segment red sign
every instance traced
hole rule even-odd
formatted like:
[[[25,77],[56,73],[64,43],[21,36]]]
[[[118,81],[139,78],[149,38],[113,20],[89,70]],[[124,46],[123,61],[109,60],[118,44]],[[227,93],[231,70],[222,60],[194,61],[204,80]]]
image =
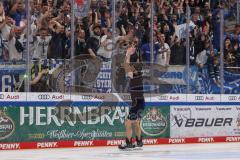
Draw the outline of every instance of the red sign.
[[[48,142],[28,142],[8,143],[0,143],[0,150],[7,150],[28,149],[34,149],[53,148],[66,148],[73,147],[71,148],[78,147],[83,147],[104,146],[116,146],[121,144],[121,143],[125,141],[121,139],[117,140],[102,140],[82,141],[68,141]],[[238,142],[240,141],[240,137],[236,136],[232,137],[203,137],[183,138],[167,138],[147,139],[143,139],[144,146],[145,145],[151,145],[170,144],[177,144],[198,143],[204,143],[225,142]]]
[[[78,6],[83,6],[84,5],[84,1],[82,0],[75,0],[75,1]]]

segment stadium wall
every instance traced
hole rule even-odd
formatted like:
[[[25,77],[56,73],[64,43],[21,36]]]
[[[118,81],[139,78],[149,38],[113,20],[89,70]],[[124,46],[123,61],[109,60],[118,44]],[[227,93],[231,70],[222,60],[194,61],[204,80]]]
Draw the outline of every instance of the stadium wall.
[[[25,149],[55,148],[76,147],[107,146],[115,146],[121,144],[124,138],[124,120],[129,108],[130,96],[126,94],[85,94],[79,95],[55,93],[0,93],[0,150]],[[240,142],[240,95],[194,95],[179,94],[153,95],[145,95],[146,99],[146,107],[142,114],[141,128],[143,132],[144,144],[148,145],[169,144],[202,143],[227,142]]]

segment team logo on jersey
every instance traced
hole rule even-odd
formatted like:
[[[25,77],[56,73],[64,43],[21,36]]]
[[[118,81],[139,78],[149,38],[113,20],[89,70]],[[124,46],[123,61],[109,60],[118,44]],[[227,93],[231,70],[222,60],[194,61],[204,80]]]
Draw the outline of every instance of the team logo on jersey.
[[[148,108],[147,113],[142,119],[141,124],[141,128],[143,132],[147,135],[152,136],[156,136],[160,135],[166,131],[168,125],[167,122],[166,118],[163,115],[160,110],[154,107],[154,108],[149,109]]]
[[[6,139],[7,138],[12,135],[15,129],[15,125],[12,119],[8,116],[7,115],[5,111],[6,110],[0,110],[0,140]]]

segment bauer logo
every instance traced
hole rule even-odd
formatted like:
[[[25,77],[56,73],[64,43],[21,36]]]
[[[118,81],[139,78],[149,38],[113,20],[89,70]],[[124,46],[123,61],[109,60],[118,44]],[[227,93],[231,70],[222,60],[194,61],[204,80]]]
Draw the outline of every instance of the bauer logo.
[[[165,131],[167,128],[168,127],[166,118],[163,115],[159,109],[156,108],[152,108],[147,110],[147,114],[142,118],[141,123],[141,128],[143,132],[147,135],[152,136],[156,136],[160,135],[165,132]]]
[[[15,126],[11,118],[7,116],[4,110],[0,110],[0,140],[6,139],[7,138],[12,135],[15,129]]]

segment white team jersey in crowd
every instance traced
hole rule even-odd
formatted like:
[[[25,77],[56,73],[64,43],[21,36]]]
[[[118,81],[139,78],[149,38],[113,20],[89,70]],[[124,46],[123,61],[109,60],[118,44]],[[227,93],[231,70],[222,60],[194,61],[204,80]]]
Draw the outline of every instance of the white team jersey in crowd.
[[[114,43],[112,39],[113,38],[108,38],[107,40],[107,35],[104,35],[101,39],[101,45],[97,53],[97,55],[99,55],[105,58],[111,59],[110,58],[112,57],[112,53],[116,50],[116,43],[119,39],[120,38],[122,37],[120,36],[115,37]],[[104,46],[103,43],[104,43],[108,44]]]
[[[22,60],[23,56],[22,51],[21,53],[17,51],[16,47],[15,46],[16,42],[16,38],[14,36],[10,41],[9,39],[8,46],[9,56],[9,60]]]
[[[166,43],[163,44],[165,45],[160,46],[160,50],[159,48],[158,53],[156,57],[156,63],[163,66],[168,65],[167,58],[168,55],[166,55],[170,53],[170,48],[168,44]]]
[[[52,37],[50,36],[46,36],[45,39],[44,39],[39,36],[37,36],[36,41],[34,43],[35,51],[34,49],[33,58],[36,59],[47,59],[47,54],[49,43]]]
[[[201,63],[201,65],[205,65],[207,62],[208,57],[207,52],[206,50],[201,51],[203,52],[198,53],[196,59],[196,63],[200,65]]]
[[[2,27],[1,33],[3,40],[8,40],[9,38],[10,33],[11,29],[11,26],[10,26],[6,24],[3,28]]]

